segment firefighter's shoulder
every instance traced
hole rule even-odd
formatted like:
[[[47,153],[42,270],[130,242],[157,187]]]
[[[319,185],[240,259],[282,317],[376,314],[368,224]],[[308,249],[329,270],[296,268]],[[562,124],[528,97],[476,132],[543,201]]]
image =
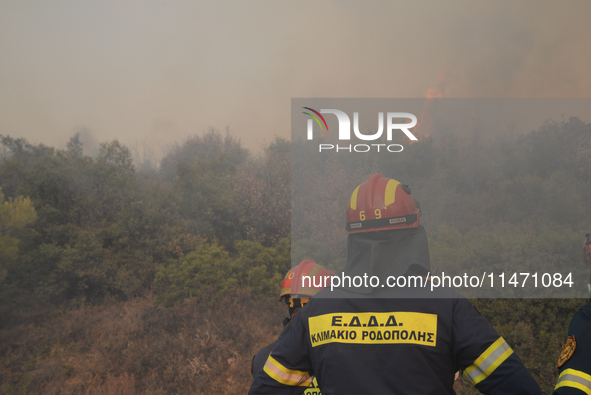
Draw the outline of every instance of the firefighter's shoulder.
[[[580,308],[573,317],[570,324],[567,336],[560,350],[556,365],[559,373],[554,392],[555,395],[568,395],[591,394],[591,302]]]

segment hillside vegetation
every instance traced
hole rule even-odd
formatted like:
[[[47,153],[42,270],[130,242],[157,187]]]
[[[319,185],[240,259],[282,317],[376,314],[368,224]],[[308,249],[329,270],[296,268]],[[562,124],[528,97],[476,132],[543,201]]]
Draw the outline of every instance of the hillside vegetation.
[[[256,158],[233,137],[213,131],[189,138],[171,149],[158,168],[133,163],[129,149],[116,141],[102,144],[96,157],[86,156],[78,135],[73,136],[63,150],[1,135],[0,184],[0,393],[13,394],[227,394],[244,393],[250,384],[250,360],[255,352],[278,335],[286,308],[275,301],[281,280],[291,264],[309,258],[336,270],[344,264],[344,208],[353,188],[375,171],[409,184],[420,202],[429,236],[433,271],[480,272],[485,271],[544,271],[559,267],[580,280],[589,276],[580,256],[583,235],[591,230],[591,125],[573,118],[559,122],[549,121],[538,130],[521,137],[466,141],[426,139],[406,147],[402,154],[384,156],[332,155],[321,158],[290,155],[294,143],[277,138]],[[571,317],[585,299],[480,299],[473,302],[522,358],[547,394],[556,380],[555,364]],[[296,207],[306,207],[309,214],[292,218],[290,184],[317,178],[308,190],[294,194]],[[474,393],[465,383],[457,382],[458,393]],[[350,185],[336,182],[345,174]],[[291,173],[292,158],[297,172]]]

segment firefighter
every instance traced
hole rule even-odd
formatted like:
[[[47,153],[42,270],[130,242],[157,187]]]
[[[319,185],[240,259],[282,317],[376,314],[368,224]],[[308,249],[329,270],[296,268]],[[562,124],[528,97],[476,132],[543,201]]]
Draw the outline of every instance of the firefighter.
[[[396,287],[384,286],[389,276],[405,279],[425,279],[429,277],[430,265],[426,231],[420,224],[421,210],[413,198],[409,187],[379,174],[375,174],[354,190],[347,207],[348,254],[340,288],[321,290],[294,318],[284,332],[251,386],[249,394],[300,394],[314,374],[324,394],[453,394],[454,373],[461,369],[464,378],[484,394],[541,394],[540,388],[519,358],[505,341],[465,298],[449,289],[407,286]],[[381,284],[372,283],[346,282],[347,278],[378,278]]]
[[[559,370],[559,376],[554,391],[554,395],[572,395],[591,394],[591,303],[588,303],[579,309],[573,317],[569,326],[568,335],[566,342],[562,347],[562,351],[558,359],[557,366]],[[583,247],[583,261],[587,266],[591,266],[591,242],[590,235],[587,233]],[[591,297],[591,285],[587,285]]]
[[[301,308],[305,306],[309,299],[321,290],[333,274],[335,273],[326,269],[312,260],[308,259],[302,262],[288,271],[283,280],[279,297],[279,301],[284,301],[288,307],[289,318],[285,318],[283,324],[285,328]],[[253,358],[251,368],[251,373],[255,376],[257,372],[263,369],[266,360],[278,341],[277,340],[258,351]],[[305,395],[321,395],[316,379],[312,378],[311,384],[304,392]]]

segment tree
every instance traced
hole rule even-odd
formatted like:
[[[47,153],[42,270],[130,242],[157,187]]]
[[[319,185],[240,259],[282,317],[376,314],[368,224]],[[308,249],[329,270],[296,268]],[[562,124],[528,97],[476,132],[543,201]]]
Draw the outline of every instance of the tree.
[[[234,190],[236,195],[239,199],[237,201],[240,217],[243,218],[249,240],[259,242],[266,246],[273,246],[281,239],[289,236],[291,228],[291,210],[290,167],[291,163],[290,142],[277,137],[264,151],[263,156],[257,160],[250,160],[238,168]]]
[[[20,196],[15,199],[7,199],[6,202],[0,187],[0,285],[2,285],[7,275],[9,267],[14,264],[18,256],[19,238],[19,233],[28,225],[34,222],[36,218],[36,213],[31,203],[30,199]]]
[[[277,296],[283,276],[290,269],[290,250],[289,239],[283,239],[274,247],[265,247],[260,244],[249,241],[238,241],[233,248],[234,252],[230,253],[221,245],[214,243],[200,245],[191,253],[179,260],[159,269],[155,275],[154,288],[158,294],[157,301],[162,304],[167,305],[179,303],[188,298],[214,301],[226,295],[239,293],[241,289],[250,288],[252,295],[261,298],[272,298]]]

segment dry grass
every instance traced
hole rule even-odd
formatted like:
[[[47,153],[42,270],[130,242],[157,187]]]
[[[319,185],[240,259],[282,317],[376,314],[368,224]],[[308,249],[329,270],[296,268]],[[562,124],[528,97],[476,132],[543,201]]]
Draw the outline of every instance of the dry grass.
[[[79,394],[83,395],[140,394],[229,394],[246,393],[252,380],[250,373],[251,358],[258,349],[274,340],[281,329],[280,323],[285,313],[283,304],[269,302],[255,302],[246,295],[241,298],[226,299],[214,308],[208,305],[189,302],[182,306],[167,309],[157,306],[149,299],[136,299],[123,303],[79,308],[62,313],[54,312],[44,318],[39,314],[23,314],[13,318],[0,332],[0,392],[8,394]]]
[[[280,323],[286,314],[285,305],[277,302],[262,302],[246,296],[227,298],[213,306],[205,302],[186,301],[183,306],[164,308],[154,304],[152,298],[140,298],[124,302],[80,307],[66,311],[50,310],[13,314],[0,329],[0,394],[15,395],[36,394],[111,395],[212,394],[246,394],[252,380],[250,369],[252,356],[262,347],[276,339],[282,327]],[[521,356],[527,359],[537,358],[529,349],[537,349],[527,333],[527,327],[512,326],[512,342]],[[461,378],[455,384],[456,393],[466,395],[479,393]],[[550,388],[556,380],[545,366],[539,371],[549,373],[542,380]]]

